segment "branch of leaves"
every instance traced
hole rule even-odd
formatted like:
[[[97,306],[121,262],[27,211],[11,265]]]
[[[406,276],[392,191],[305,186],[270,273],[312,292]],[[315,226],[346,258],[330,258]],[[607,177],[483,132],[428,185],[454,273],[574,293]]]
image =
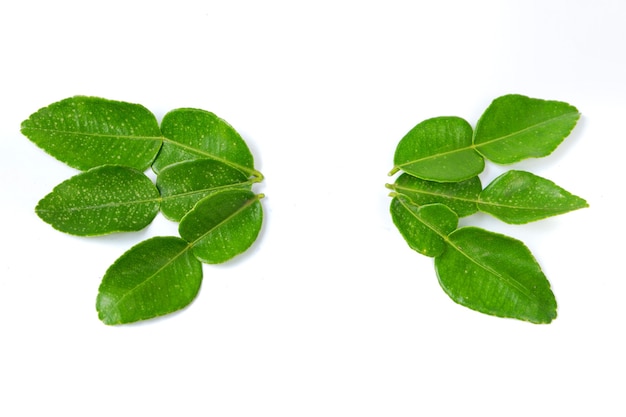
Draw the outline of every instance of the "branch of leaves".
[[[441,117],[427,120],[417,125],[400,142],[396,150],[394,172],[406,170],[393,184],[387,184],[393,198],[390,209],[394,223],[410,247],[421,254],[435,258],[435,267],[440,285],[455,302],[482,313],[540,323],[550,323],[556,316],[556,301],[548,281],[530,250],[519,240],[472,226],[458,228],[458,219],[482,211],[510,224],[524,224],[589,206],[585,200],[570,193],[549,180],[526,171],[508,170],[483,189],[478,175],[484,167],[483,156],[500,163],[509,163],[528,158],[548,155],[568,136],[579,118],[578,110],[566,103],[541,100],[518,95],[507,95],[494,100],[481,117],[474,132],[464,119],[453,117]]]
[[[91,236],[140,230],[149,225],[160,211],[166,218],[179,223],[179,237],[154,237],[138,244],[126,252],[105,272],[95,306],[104,324],[122,324],[161,316],[184,308],[196,298],[202,279],[202,263],[222,263],[247,250],[256,240],[262,225],[263,213],[260,201],[263,195],[252,192],[252,186],[264,178],[255,168],[253,157],[246,143],[230,125],[212,113],[203,110],[183,108],[168,112],[159,125],[154,115],[141,105],[92,97],[77,96],[54,103],[36,112],[22,123],[22,133],[52,156],[83,172],[61,183],[39,202],[35,210],[40,218],[62,232],[80,236]],[[150,167],[156,174],[156,185],[143,171]]]

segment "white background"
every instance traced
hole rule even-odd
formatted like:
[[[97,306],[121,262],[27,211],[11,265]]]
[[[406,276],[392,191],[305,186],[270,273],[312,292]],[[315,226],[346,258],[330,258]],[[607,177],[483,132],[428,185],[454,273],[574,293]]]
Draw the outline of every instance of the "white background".
[[[570,415],[625,416],[626,410],[624,227],[623,203],[626,102],[626,3],[617,0],[503,1],[145,1],[4,1],[0,7],[0,197],[2,245],[0,268],[0,416],[62,415],[67,416],[452,416],[566,416]],[[95,300],[102,273],[126,249],[149,236],[176,234],[176,226],[161,217],[141,233],[82,239],[57,232],[34,215],[34,205],[57,184],[77,173],[44,153],[19,133],[20,123],[40,107],[79,93],[144,104],[160,118],[171,109],[191,106],[212,111],[232,124],[246,139],[266,180],[255,191],[266,193],[264,230],[252,250],[227,265],[205,267],[201,294],[188,309],[165,318],[135,325],[108,328],[97,319]],[[515,165],[546,177],[590,202],[590,208],[523,226],[508,226],[481,214],[464,221],[519,238],[534,252],[551,283],[559,304],[559,318],[547,326],[485,316],[453,303],[439,287],[431,260],[410,250],[390,221],[386,183],[397,141],[414,125],[429,117],[455,114],[474,124],[491,100],[509,92],[574,104],[584,114],[573,134],[551,156]],[[485,183],[502,169],[490,164],[482,177]]]

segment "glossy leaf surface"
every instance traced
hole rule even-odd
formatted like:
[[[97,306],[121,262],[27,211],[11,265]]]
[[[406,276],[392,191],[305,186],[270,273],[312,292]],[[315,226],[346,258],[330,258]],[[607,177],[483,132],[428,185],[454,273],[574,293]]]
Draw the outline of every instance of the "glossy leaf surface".
[[[455,230],[458,224],[458,217],[451,209],[442,204],[433,204],[421,206],[414,205],[406,196],[398,195],[392,199],[390,210],[393,221],[403,237],[410,247],[421,254],[432,257],[440,255],[446,247],[445,236]]]
[[[454,182],[466,180],[479,174],[484,168],[484,159],[472,146],[472,129],[468,122],[458,117],[438,117],[423,121],[416,126],[403,137],[397,146],[394,157],[394,172],[400,170],[422,179],[441,182]]]
[[[161,129],[166,139],[160,152],[153,165],[153,169],[158,173],[170,165],[194,159],[215,159],[221,161],[241,170],[249,176],[258,174],[254,169],[253,157],[246,143],[236,131],[225,121],[209,111],[187,108],[173,110],[165,115],[161,123]]]
[[[250,191],[242,190],[227,190],[210,195],[199,202],[180,222],[179,231],[181,237],[189,242],[196,257],[203,262],[211,264],[222,263],[247,250],[257,238],[262,225],[263,213],[260,201],[261,195],[257,195]]]
[[[35,210],[40,218],[62,232],[84,236],[100,235],[114,232],[135,231],[142,229],[152,221],[158,212],[160,203],[160,196],[157,189],[147,176],[132,168],[120,166],[102,166],[81,173],[61,183],[39,202]]]
[[[575,126],[580,116],[579,112],[575,107],[563,102],[535,99],[520,95],[507,95],[495,99],[482,115],[477,124],[474,136],[474,144],[479,152],[491,161],[502,164],[510,164],[527,158],[548,156],[567,137]]]
[[[387,187],[401,194],[408,196],[411,201],[418,205],[423,205],[435,203],[445,204],[455,212],[460,217],[468,216],[478,211],[476,203],[479,195],[482,190],[482,185],[479,177],[474,177],[468,180],[457,182],[446,183],[423,180],[407,174],[402,174],[396,180],[394,184]]]
[[[494,180],[481,192],[478,206],[482,212],[486,212],[507,223],[514,224],[522,224],[561,214],[588,206],[586,201],[568,192],[551,181],[528,172],[512,170],[503,174]]]
[[[177,237],[155,237],[138,244],[125,253],[109,267],[100,285],[96,305],[100,320],[109,325],[135,322],[168,314],[183,308],[193,301],[199,290],[202,279],[202,265],[192,254],[187,242]]]
[[[161,171],[157,177],[156,183],[161,193],[162,198],[161,209],[164,215],[171,220],[180,221],[184,215],[190,211],[198,201],[214,192],[235,187],[246,189],[251,189],[251,183],[245,173],[219,161],[208,159],[198,159],[172,165]]]
[[[439,281],[443,289],[455,302],[480,312],[496,316],[512,318],[538,323],[550,323],[556,316],[556,301],[549,284],[539,265],[527,247],[521,242],[515,239],[474,227],[467,227],[456,230],[448,236],[449,245],[443,253],[434,260]]]
[[[37,111],[21,124],[21,132],[39,147],[57,159],[77,169],[84,170],[107,164],[128,166],[143,171],[150,166],[161,146],[163,138],[157,121],[152,113],[141,105],[94,97],[76,96],[52,104]]]

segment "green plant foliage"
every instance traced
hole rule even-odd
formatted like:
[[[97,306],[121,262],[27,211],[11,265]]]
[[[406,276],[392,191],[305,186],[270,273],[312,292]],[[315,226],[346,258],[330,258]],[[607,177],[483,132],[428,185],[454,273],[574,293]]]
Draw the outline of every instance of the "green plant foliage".
[[[424,255],[432,257],[438,256],[445,250],[446,244],[446,236],[457,228],[458,224],[458,216],[448,206],[441,204],[431,204],[419,206],[414,204],[406,197],[402,195],[398,195],[392,200],[391,207],[391,214],[394,223],[411,248]]]
[[[445,251],[434,260],[439,282],[446,293],[457,303],[487,314],[529,321],[535,323],[550,323],[556,316],[556,301],[548,282],[535,258],[523,243],[513,238],[474,227],[465,227],[452,232],[447,239],[448,245]]]
[[[200,109],[182,108],[173,110],[165,115],[161,124],[161,128],[166,139],[158,156],[154,162],[153,167],[156,173],[173,164],[194,159],[216,159],[239,169],[248,175],[261,176],[255,169],[253,157],[246,143],[241,137],[229,124],[212,113]]]
[[[194,257],[187,242],[177,237],[155,237],[137,244],[112,264],[106,272],[100,285],[96,303],[96,307],[100,320],[109,325],[135,322],[164,315],[184,308],[195,298],[200,288],[203,274],[201,262]]]
[[[486,212],[507,223],[514,224],[522,224],[561,214],[582,208],[588,207],[587,201],[572,194],[546,179],[525,171],[510,170],[501,175],[489,184],[480,194],[478,206],[481,211]]]
[[[196,297],[202,281],[202,263],[220,263],[244,252],[254,243],[261,229],[263,213],[260,200],[264,195],[252,192],[252,185],[263,180],[263,175],[255,169],[252,155],[246,143],[230,125],[212,113],[197,109],[179,109],[169,112],[159,126],[153,114],[140,105],[92,97],[77,96],[60,101],[38,111],[22,123],[22,133],[36,144],[61,161],[84,171],[60,184],[36,206],[36,213],[55,228],[66,233],[87,236],[142,229],[151,222],[161,209],[165,217],[180,222],[181,237],[154,237],[138,244],[123,254],[107,271],[102,281],[96,303],[99,318],[106,324],[124,324],[157,317],[182,309]],[[157,174],[156,185],[142,171],[150,167]]]
[[[507,95],[502,97],[495,99],[483,114],[477,123],[474,135],[474,144],[477,150],[491,161],[501,164],[509,164],[533,157],[544,157],[553,152],[556,148],[572,131],[580,117],[580,113],[575,107],[563,102],[537,99],[519,95]]]
[[[252,191],[242,190],[227,190],[210,195],[199,202],[180,222],[179,231],[181,237],[190,242],[195,256],[203,262],[213,264],[225,262],[248,249],[256,239],[262,226],[263,214],[260,200],[264,195],[255,195]]]
[[[510,170],[494,180],[483,191],[480,179],[476,175],[482,171],[482,155],[495,162],[510,163],[531,157],[545,156],[552,152],[572,130],[579,117],[578,111],[567,103],[534,99],[518,95],[510,95],[497,98],[483,114],[473,135],[462,119],[451,117],[433,118],[419,124],[401,140],[396,149],[392,174],[400,170],[404,171],[393,184],[387,184],[393,198],[390,207],[392,220],[409,246],[419,253],[433,257],[440,284],[446,293],[457,303],[486,314],[538,323],[550,323],[556,316],[556,302],[548,281],[529,249],[521,242],[512,238],[474,227],[457,228],[457,216],[468,216],[479,210],[490,214],[508,223],[521,224],[542,219],[588,206],[585,200],[566,191],[549,180],[524,171]],[[470,144],[467,137],[474,137]]]
[[[161,210],[166,217],[174,221],[178,221],[193,208],[196,203],[208,195],[225,189],[236,188],[251,189],[253,183],[243,172],[220,161],[209,159],[198,159],[171,165],[161,171],[157,177],[156,184],[162,196]]]
[[[438,117],[423,121],[406,134],[398,144],[394,159],[394,168],[392,173],[401,170],[416,177],[431,181],[454,182],[466,180],[479,174],[484,168],[484,161],[481,155],[472,148],[472,128],[467,121],[457,117]]]
[[[85,170],[107,164],[129,166],[142,171],[148,168],[156,156],[161,146],[163,138],[157,120],[151,112],[141,105],[94,97],[76,96],[59,101],[37,111],[21,124],[21,132],[34,143],[52,156],[74,168]]]
[[[65,181],[54,188],[52,192],[40,200],[35,210],[40,218],[58,230],[66,233],[83,236],[101,235],[115,232],[136,231],[142,229],[152,222],[159,210],[160,196],[158,190],[147,176],[133,168],[121,166],[104,165],[79,174]]]
[[[405,173],[399,176],[393,184],[387,187],[409,197],[412,202],[417,205],[423,205],[435,203],[441,203],[446,205],[455,212],[460,217],[468,216],[478,211],[477,204],[478,198],[482,190],[482,185],[478,176],[459,182],[446,182],[446,183],[423,180]]]

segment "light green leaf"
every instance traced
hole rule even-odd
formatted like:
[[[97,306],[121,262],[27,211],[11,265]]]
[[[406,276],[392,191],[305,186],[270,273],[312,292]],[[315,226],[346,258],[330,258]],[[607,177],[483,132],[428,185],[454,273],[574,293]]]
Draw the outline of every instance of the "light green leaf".
[[[448,236],[448,248],[434,260],[439,281],[445,292],[457,303],[483,313],[495,316],[513,318],[538,323],[550,323],[556,316],[556,301],[549,284],[539,265],[527,247],[521,242],[515,239],[474,227],[467,227],[456,230]]]
[[[438,117],[423,121],[417,125],[402,138],[396,149],[394,159],[394,168],[390,174],[402,170],[409,174],[422,179],[441,182],[456,182],[469,179],[479,174],[484,168],[484,158],[473,149],[472,140],[472,129],[468,122],[458,117]]]
[[[261,176],[258,172],[254,170],[254,164],[253,157],[246,143],[241,137],[226,121],[207,111],[189,108],[175,109],[165,115],[161,124],[161,130],[166,138],[162,148],[153,165],[153,170],[157,173],[173,164],[194,159],[214,159],[235,167],[250,176]]]
[[[578,209],[588,207],[587,202],[563,189],[551,181],[528,172],[512,170],[503,174],[490,183],[480,195],[478,206],[480,210],[486,212],[507,223],[514,224],[522,224],[561,214]]]
[[[180,221],[184,215],[192,209],[197,202],[212,193],[229,188],[236,188],[250,189],[252,184],[247,175],[240,171],[220,161],[208,159],[198,159],[171,165],[164,169],[158,174],[156,183],[161,193],[162,198],[161,209],[164,215],[171,220]]]
[[[198,293],[202,279],[202,265],[192,254],[188,243],[178,237],[154,237],[138,244],[125,253],[107,270],[100,285],[96,305],[100,320],[109,325],[129,323],[161,316],[181,309],[191,303]]]
[[[580,114],[575,107],[563,102],[535,99],[520,95],[507,95],[495,99],[482,115],[476,126],[473,143],[478,151],[491,161],[502,164],[510,164],[527,158],[548,156],[568,136],[578,121]]]
[[[439,203],[444,204],[456,212],[459,217],[469,216],[478,210],[476,204],[479,195],[482,189],[481,180],[477,177],[473,177],[468,180],[457,182],[446,183],[422,180],[407,174],[401,174],[393,185],[388,185],[388,187],[398,193],[408,196],[412,202],[418,205],[423,205],[435,203]]]
[[[458,222],[458,217],[451,209],[442,204],[433,204],[421,206],[417,206],[405,196],[401,195],[397,195],[392,200],[390,209],[392,220],[410,247],[419,253],[427,256],[434,257],[440,255],[444,250],[446,246],[445,238],[451,232],[456,229]]]
[[[152,113],[141,105],[93,97],[77,96],[59,101],[37,111],[21,124],[21,132],[39,147],[57,159],[77,169],[84,170],[107,164],[128,166],[143,171],[150,166],[161,146],[163,138],[157,121]]]
[[[148,225],[158,213],[160,201],[159,192],[150,179],[141,172],[129,167],[108,165],[95,168],[77,175],[61,183],[39,202],[35,210],[40,218],[62,232],[84,236],[100,235],[114,232],[137,231]]]
[[[252,191],[242,190],[227,190],[212,194],[200,201],[180,222],[179,231],[181,237],[189,242],[196,257],[203,262],[213,264],[225,262],[248,249],[256,239],[262,227],[263,213],[260,201],[263,195],[255,195]]]

